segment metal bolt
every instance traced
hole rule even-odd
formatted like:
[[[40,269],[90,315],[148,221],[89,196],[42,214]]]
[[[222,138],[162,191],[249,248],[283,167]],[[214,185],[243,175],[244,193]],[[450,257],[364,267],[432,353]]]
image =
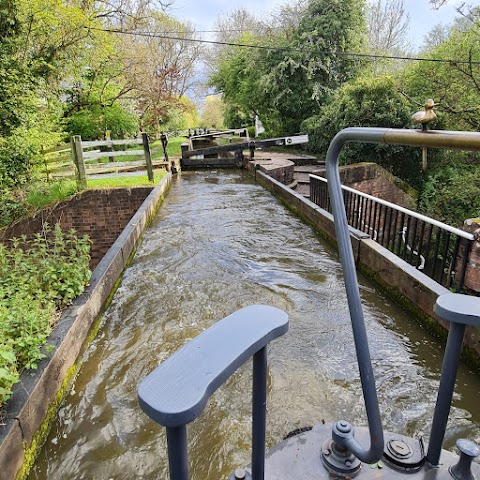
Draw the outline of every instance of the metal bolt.
[[[350,460],[346,460],[345,462],[345,466],[349,468],[352,466],[352,462]]]
[[[241,468],[239,468],[235,470],[234,474],[235,480],[244,480],[246,477],[246,473],[245,469]]]
[[[331,450],[329,449],[325,449],[323,452],[324,455],[327,456],[331,454]]]
[[[352,429],[350,423],[346,422],[348,421],[340,420],[342,421],[338,421],[336,425],[337,430],[342,433],[350,433]]]

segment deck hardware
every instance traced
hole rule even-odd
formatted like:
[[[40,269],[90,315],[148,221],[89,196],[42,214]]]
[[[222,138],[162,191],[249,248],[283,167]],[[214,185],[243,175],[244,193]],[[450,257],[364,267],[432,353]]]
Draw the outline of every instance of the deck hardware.
[[[356,475],[359,471],[362,465],[362,464],[346,447],[342,446],[342,439],[354,436],[354,431],[350,423],[342,420],[338,422],[333,426],[332,439],[328,441],[323,445],[321,455],[323,464],[327,470],[334,474],[347,475]]]
[[[420,470],[425,463],[425,450],[423,438],[411,438],[394,433],[386,432],[385,435],[385,441],[386,443],[383,458],[390,467],[398,471],[411,473]]]
[[[139,403],[144,412],[159,424],[166,427],[170,480],[189,480],[186,425],[196,419],[202,412],[210,396],[242,365],[253,356],[252,434],[252,476],[256,480],[264,479],[267,370],[267,344],[288,331],[288,315],[278,308],[262,305],[252,305],[241,309],[216,323],[182,347],[141,381],[138,390]],[[246,480],[252,478],[246,475]]]
[[[408,444],[400,440],[392,440],[387,443],[387,447],[391,454],[399,458],[408,458],[412,456],[412,449],[408,445]]]
[[[430,442],[426,462],[435,467],[439,465],[441,451],[444,438],[454,390],[456,377],[465,331],[467,325],[480,326],[480,298],[456,293],[448,293],[438,297],[434,310],[439,317],[450,322],[450,326],[443,360],[442,371],[430,436]]]
[[[421,124],[422,126],[422,130],[427,130],[427,124],[437,119],[437,116],[433,109],[436,105],[433,99],[428,99],[424,105],[424,110],[419,111],[412,115],[412,119],[414,123]]]
[[[244,469],[243,468],[239,468],[235,470],[234,475],[234,480],[249,480],[251,479],[251,475]]]
[[[460,453],[460,457],[458,463],[449,469],[450,473],[455,480],[475,480],[475,478],[471,471],[471,466],[473,459],[480,455],[480,447],[472,441],[464,439],[460,439],[455,443]]]
[[[380,459],[383,449],[383,433],[374,378],[356,272],[338,169],[340,151],[346,143],[353,142],[402,145],[409,146],[423,146],[472,150],[480,150],[480,136],[477,132],[423,131],[400,129],[368,128],[353,127],[342,130],[333,138],[327,153],[326,170],[339,253],[344,276],[360,375],[370,434],[370,448],[364,449],[353,437],[339,438],[340,446],[348,448],[357,458],[367,463],[374,463]],[[427,461],[432,467],[438,464],[451,402],[459,356],[466,324],[480,324],[480,317],[473,312],[480,312],[479,304],[480,300],[463,295],[465,301],[452,301],[441,298],[459,294],[447,294],[440,297],[436,307],[436,313],[443,318],[452,322],[446,349],[436,409],[431,432]],[[332,431],[334,442],[337,435]]]

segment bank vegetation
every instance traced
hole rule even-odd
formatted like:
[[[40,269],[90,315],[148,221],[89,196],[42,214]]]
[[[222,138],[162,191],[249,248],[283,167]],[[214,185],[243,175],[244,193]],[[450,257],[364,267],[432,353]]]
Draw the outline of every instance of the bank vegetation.
[[[414,128],[410,115],[423,108],[425,100],[432,98],[439,104],[436,108],[438,120],[428,128],[440,129],[480,131],[480,10],[465,3],[457,10],[458,15],[449,26],[438,26],[425,34],[423,48],[414,52],[408,37],[409,18],[401,0],[375,0],[368,3],[356,0],[301,0],[282,8],[268,21],[257,19],[252,13],[240,10],[222,19],[218,26],[223,28],[217,39],[231,44],[213,47],[210,83],[222,97],[225,105],[225,122],[232,127],[248,124],[258,115],[266,130],[267,137],[303,132],[310,135],[309,150],[323,158],[333,135],[343,128],[353,126]],[[461,226],[466,218],[478,217],[480,210],[480,158],[478,154],[449,151],[428,151],[428,169],[422,170],[420,149],[374,145],[356,145],[345,148],[343,162],[375,161],[419,191],[419,211],[452,225]],[[439,7],[447,2],[432,2],[432,8]],[[260,47],[233,46],[234,43]],[[414,57],[421,60],[410,61],[405,57]]]

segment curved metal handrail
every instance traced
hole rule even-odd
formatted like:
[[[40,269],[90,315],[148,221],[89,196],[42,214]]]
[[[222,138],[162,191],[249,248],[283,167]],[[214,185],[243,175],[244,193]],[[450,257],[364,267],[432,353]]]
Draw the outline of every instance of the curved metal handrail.
[[[381,458],[384,446],[383,433],[374,376],[357,279],[355,264],[349,233],[338,168],[340,152],[346,142],[355,142],[456,149],[469,150],[480,150],[480,132],[432,131],[357,127],[342,130],[333,139],[328,150],[326,160],[326,172],[338,246],[345,282],[357,357],[370,434],[370,446],[367,450],[355,440],[352,432],[344,436],[334,435],[334,440],[352,453],[360,460],[366,463],[375,463]]]

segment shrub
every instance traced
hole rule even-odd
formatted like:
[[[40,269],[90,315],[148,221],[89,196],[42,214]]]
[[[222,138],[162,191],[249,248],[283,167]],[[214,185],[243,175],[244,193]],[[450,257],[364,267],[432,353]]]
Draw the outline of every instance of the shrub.
[[[7,400],[11,393],[11,388],[18,380],[19,376],[17,368],[17,363],[15,353],[12,346],[3,342],[0,345],[0,407],[6,398]]]
[[[18,219],[27,214],[27,210],[25,206],[14,190],[8,188],[0,189],[0,227],[6,226]]]
[[[323,108],[321,115],[312,117],[303,122],[302,127],[309,135],[310,139],[308,147],[315,153],[325,155],[331,141],[340,130],[347,127],[369,127],[404,128],[411,125],[411,109],[406,100],[397,90],[393,78],[389,76],[381,77],[362,77],[354,81],[347,83],[334,94],[332,102]],[[423,179],[421,168],[420,150],[407,147],[361,143],[347,144],[342,150],[341,159],[343,163],[374,162],[382,166],[405,181],[411,186],[417,189],[421,187]]]
[[[53,231],[46,223],[42,232],[29,242],[25,237],[13,240],[10,248],[0,244],[0,336],[1,340],[0,347],[0,406],[5,403],[11,392],[11,388],[17,381],[22,370],[36,368],[38,361],[46,356],[42,349],[45,344],[60,310],[71,302],[82,292],[90,277],[89,262],[90,239],[86,236],[78,238],[73,230],[66,234],[57,223]]]
[[[420,208],[421,212],[438,220],[457,227],[462,228],[464,220],[471,218],[479,217],[480,207],[480,186],[478,181],[480,173],[480,167],[474,165],[467,167],[461,164],[457,164],[437,169],[428,179],[422,192],[420,200]]]
[[[106,130],[110,130],[112,138],[117,139],[123,136],[128,138],[134,136],[138,130],[138,124],[137,117],[119,104],[115,104],[109,107],[93,106],[88,109],[84,109],[74,113],[66,119],[66,129],[69,134],[74,135],[80,135],[83,140],[95,140],[104,136]]]

